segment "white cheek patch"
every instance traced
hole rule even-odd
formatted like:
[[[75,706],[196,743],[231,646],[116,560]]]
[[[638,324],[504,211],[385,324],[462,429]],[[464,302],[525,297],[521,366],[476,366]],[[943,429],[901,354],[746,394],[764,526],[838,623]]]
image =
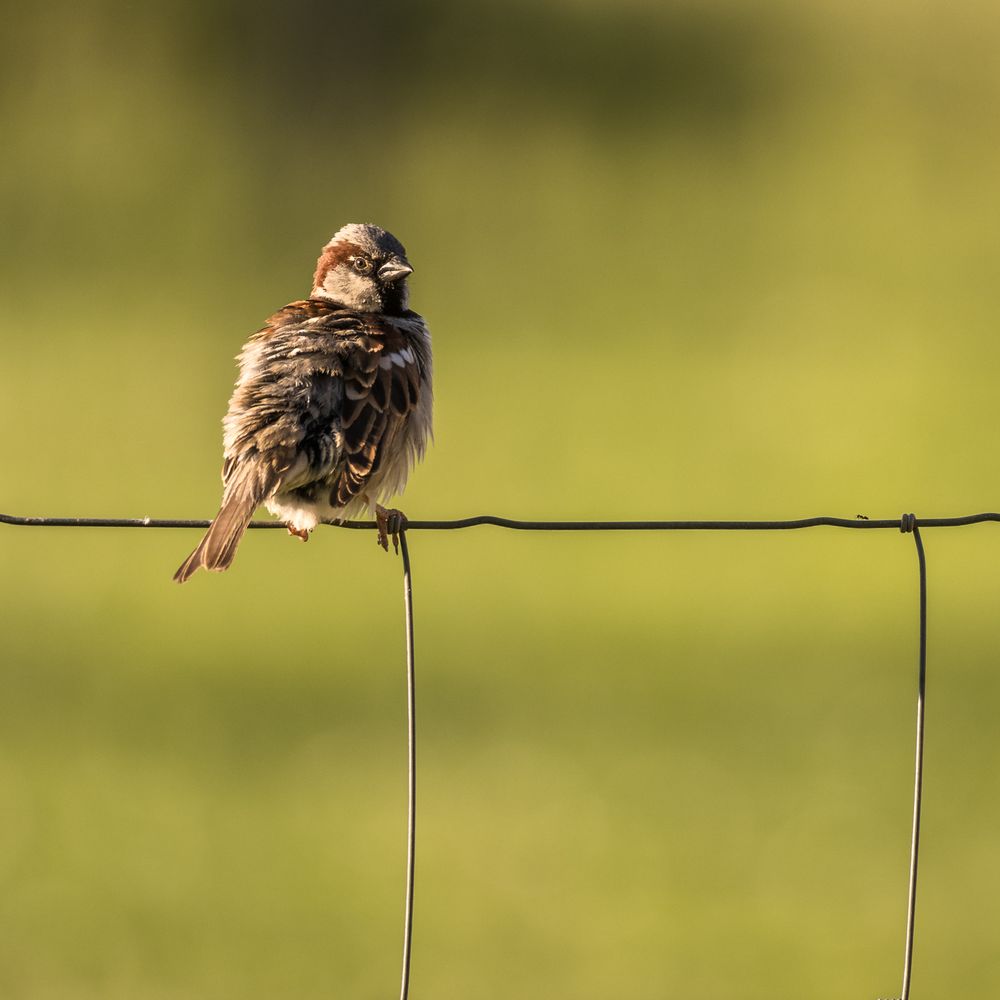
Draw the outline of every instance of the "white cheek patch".
[[[345,268],[330,269],[324,279],[322,288],[331,298],[352,305],[363,301],[368,295],[370,291],[370,283],[354,272]]]

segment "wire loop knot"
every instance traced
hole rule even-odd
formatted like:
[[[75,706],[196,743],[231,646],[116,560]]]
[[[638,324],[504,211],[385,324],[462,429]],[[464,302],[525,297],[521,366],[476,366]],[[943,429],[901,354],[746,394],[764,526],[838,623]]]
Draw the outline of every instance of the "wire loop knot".
[[[905,513],[901,516],[900,523],[900,532],[905,534],[914,532],[917,526],[917,520],[915,514],[911,513]]]

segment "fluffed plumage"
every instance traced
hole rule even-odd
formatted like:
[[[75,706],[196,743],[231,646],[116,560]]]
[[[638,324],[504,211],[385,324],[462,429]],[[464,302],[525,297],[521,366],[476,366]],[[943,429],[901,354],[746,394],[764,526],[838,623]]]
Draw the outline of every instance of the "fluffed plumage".
[[[311,297],[281,308],[246,344],[238,358],[240,371],[224,422],[223,500],[220,510],[202,540],[173,577],[183,583],[199,568],[222,571],[231,565],[240,540],[259,504],[288,522],[289,531],[304,539],[321,519],[346,519],[366,508],[384,514],[379,503],[402,490],[413,463],[423,455],[432,425],[432,365],[430,335],[422,318],[407,308],[406,278],[412,271],[401,244],[386,231],[370,225],[352,225],[342,228],[325,247],[318,263]]]

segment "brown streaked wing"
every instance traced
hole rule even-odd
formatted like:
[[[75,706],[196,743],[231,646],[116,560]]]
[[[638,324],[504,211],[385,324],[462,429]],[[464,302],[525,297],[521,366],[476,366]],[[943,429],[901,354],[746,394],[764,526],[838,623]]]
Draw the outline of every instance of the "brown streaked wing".
[[[352,352],[345,360],[344,378],[349,388],[346,392],[342,422],[347,459],[331,493],[331,503],[336,506],[343,506],[362,492],[367,481],[377,469],[381,460],[380,448],[389,428],[405,420],[419,402],[421,372],[416,352],[402,332],[388,324],[380,324],[372,339],[371,349],[363,358]],[[383,367],[378,361],[402,354],[406,349],[414,360]]]

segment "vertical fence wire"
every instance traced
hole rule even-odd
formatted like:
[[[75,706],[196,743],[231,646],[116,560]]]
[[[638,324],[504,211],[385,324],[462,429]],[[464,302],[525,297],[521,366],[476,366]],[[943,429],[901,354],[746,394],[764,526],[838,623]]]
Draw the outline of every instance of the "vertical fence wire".
[[[407,1000],[409,993],[412,939],[415,861],[416,807],[416,741],[414,628],[412,598],[412,576],[406,534],[404,529],[399,536],[402,557],[406,642],[407,739],[407,847],[403,950],[400,999]]]
[[[444,530],[490,525],[519,530],[593,531],[598,530],[775,530],[829,526],[858,529],[898,528],[903,533],[913,533],[918,559],[919,577],[919,657],[913,811],[902,990],[900,1000],[909,1000],[913,959],[924,754],[926,671],[927,594],[926,558],[917,520],[913,513],[901,515],[900,520],[826,517],[771,521],[647,521],[643,522],[579,521],[525,521],[486,515],[454,520],[410,521],[407,530]],[[412,949],[416,819],[416,739],[414,625],[412,598],[412,573],[405,528],[399,535],[403,567],[406,652],[407,730],[407,843],[401,1000],[408,1000]],[[0,524],[43,527],[205,528],[209,521],[155,519],[23,517],[0,513]],[[956,517],[923,519],[922,527],[948,527],[1000,521],[1000,513],[993,512]],[[372,529],[377,526],[372,522],[333,522],[338,528]],[[283,522],[252,522],[250,528],[282,528]]]
[[[901,532],[912,532],[918,557],[919,577],[919,655],[915,750],[913,812],[907,904],[907,915],[901,1000],[909,1000],[913,957],[922,796],[925,719],[927,598],[927,580],[925,552],[916,518],[910,513],[901,519]]]

